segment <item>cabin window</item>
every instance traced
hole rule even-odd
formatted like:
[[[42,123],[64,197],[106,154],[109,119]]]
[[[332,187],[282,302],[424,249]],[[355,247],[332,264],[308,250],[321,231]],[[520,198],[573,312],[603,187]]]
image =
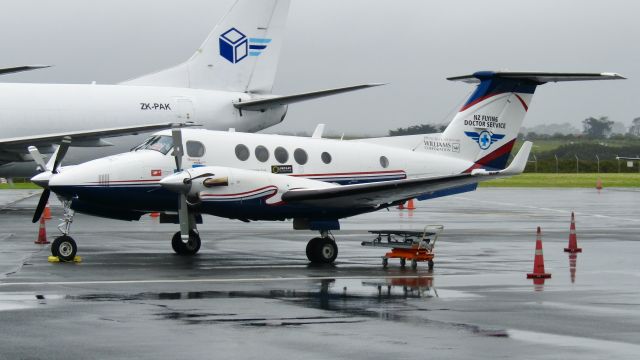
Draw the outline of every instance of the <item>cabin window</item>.
[[[308,156],[305,150],[299,148],[294,151],[294,158],[296,162],[300,165],[304,165],[306,164],[308,160]]]
[[[322,161],[326,164],[330,164],[332,160],[332,156],[327,152],[323,152],[321,155],[321,157]]]
[[[277,147],[274,152],[274,155],[276,159],[279,163],[283,164],[287,163],[289,159],[289,155],[287,151],[287,150],[282,147]]]
[[[205,152],[205,147],[201,142],[195,141],[187,141],[186,146],[187,151],[187,155],[190,157],[197,158],[204,156]]]
[[[257,159],[261,162],[267,162],[269,158],[269,152],[267,148],[261,145],[259,146],[257,146],[255,150],[255,155]]]
[[[248,160],[249,156],[250,156],[250,152],[247,146],[243,145],[244,144],[240,144],[236,146],[235,151],[236,156],[239,160],[244,161]]]
[[[387,157],[385,156],[381,156],[380,159],[380,165],[384,168],[388,168],[389,166],[389,161]]]

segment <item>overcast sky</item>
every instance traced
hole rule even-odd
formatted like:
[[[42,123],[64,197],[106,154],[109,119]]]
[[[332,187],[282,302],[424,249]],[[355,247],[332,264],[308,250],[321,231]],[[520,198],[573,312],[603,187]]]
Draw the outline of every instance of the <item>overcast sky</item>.
[[[640,114],[637,104],[640,99],[640,1],[549,0],[525,1],[503,0],[449,0],[443,1],[407,0],[292,0],[286,41],[275,86],[276,93],[285,94],[367,82],[389,82],[389,86],[292,106],[284,123],[272,129],[282,132],[310,131],[320,122],[326,123],[330,132],[381,134],[389,129],[416,124],[447,122],[472,89],[468,84],[447,82],[444,78],[482,70],[505,69],[514,70],[619,72],[630,79],[625,81],[551,84],[539,88],[524,126],[528,127],[551,122],[569,122],[578,127],[585,117],[605,115],[627,125]],[[2,77],[5,82],[114,83],[179,63],[190,57],[231,4],[230,0],[184,0],[180,1],[134,0],[4,0],[0,20],[0,67],[27,64],[53,64],[56,68]]]

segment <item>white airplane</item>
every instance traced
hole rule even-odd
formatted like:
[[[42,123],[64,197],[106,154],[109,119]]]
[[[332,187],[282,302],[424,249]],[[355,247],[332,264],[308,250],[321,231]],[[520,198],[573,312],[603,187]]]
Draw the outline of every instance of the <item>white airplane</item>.
[[[231,128],[246,132],[253,132],[267,128],[283,121],[289,104],[379,85],[370,84],[285,96],[271,95],[283,41],[290,0],[237,0],[201,46],[189,60],[172,68],[114,85],[19,84],[5,83],[0,85],[0,120],[0,177],[22,177],[36,175],[36,166],[27,150],[27,145],[38,145],[43,153],[54,153],[53,144],[57,144],[66,136],[73,138],[73,147],[101,147],[113,145],[104,138],[169,128],[171,123],[195,122],[209,129],[225,130]],[[139,137],[128,137],[114,140],[117,145],[109,148],[75,150],[64,161],[78,163],[126,151],[143,140]],[[0,69],[0,75],[43,68],[37,65]]]
[[[33,220],[38,222],[51,191],[64,201],[65,222],[61,228],[64,235],[55,240],[52,246],[52,254],[66,260],[75,257],[77,245],[68,234],[74,211],[102,217],[133,221],[150,212],[163,212],[162,221],[180,223],[180,231],[173,236],[172,245],[177,254],[196,254],[201,243],[196,224],[202,221],[201,213],[249,222],[262,220],[281,221],[293,219],[293,228],[318,231],[321,235],[307,244],[307,256],[311,262],[332,263],[339,250],[329,231],[340,229],[340,219],[391,207],[413,198],[422,200],[476,190],[477,182],[520,174],[525,168],[532,144],[526,141],[508,168],[506,165],[536,87],[547,82],[612,79],[622,79],[616,74],[523,73],[519,72],[478,72],[472,75],[448,79],[478,84],[477,88],[443,133],[346,141],[323,139],[318,131],[312,138],[189,129],[158,132],[131,152],[96,160],[76,166],[60,168],[59,164],[67,147],[64,143],[53,164],[46,165],[40,160],[41,166],[51,170],[32,178],[34,182],[45,188]]]

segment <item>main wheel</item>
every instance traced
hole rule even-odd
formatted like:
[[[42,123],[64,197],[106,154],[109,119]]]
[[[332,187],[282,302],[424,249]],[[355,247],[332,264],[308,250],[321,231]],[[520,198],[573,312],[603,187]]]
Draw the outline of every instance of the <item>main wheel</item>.
[[[59,237],[54,240],[51,246],[51,252],[53,256],[58,257],[61,261],[68,262],[73,261],[76,255],[77,251],[77,245],[73,239],[66,235],[64,235]]]
[[[416,270],[418,265],[418,263],[416,259],[412,259],[411,264],[411,268],[414,270]]]
[[[308,242],[307,249],[307,256],[310,261],[314,263],[330,264],[334,262],[337,257],[338,253],[338,248],[336,242],[328,238],[315,238]]]
[[[324,239],[320,238],[314,238],[309,241],[306,247],[306,255],[309,261],[313,263],[319,262],[319,261],[316,256],[316,252],[315,250],[318,245],[318,243],[322,241]]]
[[[195,255],[199,250],[201,246],[201,239],[199,235],[195,230],[191,230],[189,234],[189,239],[187,243],[183,243],[180,232],[175,233],[172,239],[172,247],[175,253],[179,255]]]

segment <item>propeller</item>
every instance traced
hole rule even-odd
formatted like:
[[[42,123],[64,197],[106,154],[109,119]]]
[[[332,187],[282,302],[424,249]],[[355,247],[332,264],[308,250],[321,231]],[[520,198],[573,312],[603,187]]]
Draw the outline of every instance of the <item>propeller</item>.
[[[32,220],[33,223],[37,223],[40,219],[44,211],[49,199],[51,191],[48,187],[49,181],[52,175],[58,173],[59,167],[69,148],[72,140],[70,137],[64,137],[56,152],[52,157],[53,163],[50,170],[50,174],[43,173],[33,178],[34,182],[40,186],[44,187],[45,189],[41,195]],[[39,152],[36,147],[31,146],[28,149],[36,162],[45,172],[49,171],[50,160],[49,164],[45,164],[41,154]]]
[[[185,180],[184,185],[189,185],[184,187],[180,193],[178,211],[178,215],[180,226],[180,232],[182,241],[186,243],[189,239],[190,223],[190,218],[187,199],[187,196],[191,183],[190,179],[188,184]],[[173,154],[176,165],[176,173],[183,172],[182,165],[184,153],[182,138],[182,133],[180,127],[175,126],[172,130],[173,146]]]

